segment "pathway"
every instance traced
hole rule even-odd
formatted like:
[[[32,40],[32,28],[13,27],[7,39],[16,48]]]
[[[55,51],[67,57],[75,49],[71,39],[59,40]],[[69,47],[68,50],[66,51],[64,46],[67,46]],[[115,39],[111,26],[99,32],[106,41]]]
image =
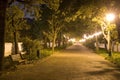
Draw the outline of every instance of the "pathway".
[[[77,45],[77,44],[68,48],[60,53],[57,53],[45,59],[41,60],[40,60],[36,63],[32,65],[23,65],[18,68],[19,69],[14,72],[10,72],[6,74],[1,76],[0,79],[1,80],[120,80],[120,73],[119,69],[115,67],[115,65],[107,61],[102,57],[94,53],[85,47],[81,45]]]

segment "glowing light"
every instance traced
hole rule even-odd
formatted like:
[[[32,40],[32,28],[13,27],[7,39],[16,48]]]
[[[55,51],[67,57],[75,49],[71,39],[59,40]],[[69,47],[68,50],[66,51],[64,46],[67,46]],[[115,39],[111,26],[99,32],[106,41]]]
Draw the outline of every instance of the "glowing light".
[[[88,39],[91,39],[95,37],[96,36],[98,36],[102,34],[102,32],[98,32],[93,34],[92,35],[86,36],[86,34],[84,34],[83,39],[80,39],[79,42],[84,42]]]
[[[101,34],[102,34],[102,32],[98,32],[93,34],[95,35],[93,36],[97,36]]]
[[[108,13],[110,14],[106,14],[106,20],[110,22],[114,20],[115,19],[115,15],[112,13]]]
[[[84,38],[87,38],[86,34],[84,34]]]
[[[86,40],[87,39],[83,39],[79,40],[79,42],[85,42]]]
[[[75,42],[76,41],[75,38],[72,38],[67,41],[71,42]]]

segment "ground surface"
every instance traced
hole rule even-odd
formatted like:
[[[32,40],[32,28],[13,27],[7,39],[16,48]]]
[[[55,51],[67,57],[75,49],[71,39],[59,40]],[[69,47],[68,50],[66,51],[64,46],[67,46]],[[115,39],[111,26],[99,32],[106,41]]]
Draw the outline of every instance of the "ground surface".
[[[0,80],[120,80],[120,73],[119,69],[115,67],[116,66],[107,61],[102,57],[94,53],[88,49],[81,45],[74,45],[59,53],[57,53],[45,59],[39,61],[33,64],[22,65],[22,66],[20,65],[16,71],[5,74],[0,77]]]

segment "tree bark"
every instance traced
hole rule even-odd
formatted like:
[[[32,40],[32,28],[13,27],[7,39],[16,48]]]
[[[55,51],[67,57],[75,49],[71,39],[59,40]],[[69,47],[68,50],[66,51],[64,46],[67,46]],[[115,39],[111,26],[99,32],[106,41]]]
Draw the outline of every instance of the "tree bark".
[[[104,45],[106,52],[107,50],[107,42],[105,38],[104,40]]]
[[[12,27],[14,28],[13,35],[14,39],[13,44],[14,42],[14,47],[15,51],[14,49],[15,53],[13,54],[18,54],[19,53],[18,42],[17,37],[17,33],[16,26],[13,24],[15,24],[14,19],[15,15],[13,15],[12,18]]]
[[[95,36],[96,40],[96,49],[97,53],[99,50],[99,45],[98,40],[98,36]]]
[[[108,41],[107,39],[108,43],[108,54],[111,58],[112,55],[111,48],[111,42],[110,31],[108,31]]]
[[[54,53],[55,43],[56,40],[55,35],[52,42],[52,53]]]
[[[117,42],[116,44],[117,48],[117,52],[119,52],[119,43]]]
[[[14,44],[15,54],[18,54],[19,52],[18,42],[17,39],[17,35],[16,31],[12,34],[14,34]]]
[[[115,41],[111,41],[111,49],[114,53],[115,47]]]
[[[7,4],[8,0],[0,0],[0,71],[4,70],[3,69],[3,65],[4,51],[5,47],[4,42],[5,44],[5,17]]]

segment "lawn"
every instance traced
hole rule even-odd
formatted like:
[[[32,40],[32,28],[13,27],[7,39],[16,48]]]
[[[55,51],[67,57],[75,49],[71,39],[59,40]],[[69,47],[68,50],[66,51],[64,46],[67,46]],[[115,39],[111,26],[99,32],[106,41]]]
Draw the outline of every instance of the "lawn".
[[[102,56],[106,58],[104,59],[106,59],[115,64],[118,66],[120,66],[120,52],[112,52],[112,57],[109,57],[107,51],[104,49],[100,49],[97,53]]]

